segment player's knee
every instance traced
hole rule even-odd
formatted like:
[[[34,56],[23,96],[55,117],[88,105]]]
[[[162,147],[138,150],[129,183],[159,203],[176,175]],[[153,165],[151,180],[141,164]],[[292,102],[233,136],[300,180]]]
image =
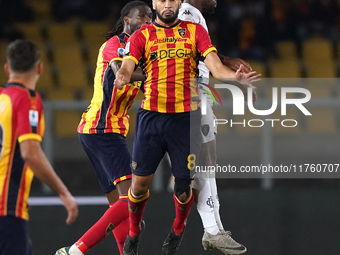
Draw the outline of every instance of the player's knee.
[[[132,193],[137,196],[143,195],[146,194],[149,188],[148,186],[143,184],[144,183],[136,183],[132,186],[131,187]]]
[[[175,196],[182,202],[186,201],[190,196],[191,192],[190,183],[191,185],[191,180],[189,179],[175,178],[175,186],[174,188]]]

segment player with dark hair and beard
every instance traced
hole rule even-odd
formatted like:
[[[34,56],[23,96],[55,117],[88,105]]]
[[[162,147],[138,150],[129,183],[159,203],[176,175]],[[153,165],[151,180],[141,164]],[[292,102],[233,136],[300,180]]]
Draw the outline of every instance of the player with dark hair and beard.
[[[210,249],[216,249],[225,254],[240,254],[245,253],[247,249],[243,245],[239,244],[232,239],[229,231],[225,231],[220,217],[219,210],[220,206],[218,196],[216,181],[214,172],[204,173],[200,172],[196,174],[192,187],[195,195],[197,204],[197,208],[203,224],[204,230],[204,234],[202,240],[202,244],[205,250]],[[212,108],[214,103],[212,98],[207,93],[211,91],[203,84],[209,84],[209,76],[210,72],[204,62],[200,61],[198,67],[199,71],[198,86],[202,86],[205,90],[199,89],[199,95],[201,99],[205,95],[207,99],[207,114],[202,116],[201,123],[202,146],[201,148],[199,166],[216,166],[216,141],[217,127],[214,123],[215,116]],[[179,18],[182,20],[200,24],[208,31],[208,27],[204,18],[201,12],[210,13],[214,13],[217,6],[216,0],[184,0],[181,8],[179,12]],[[223,64],[235,71],[243,64],[246,72],[250,72],[251,68],[249,64],[240,59],[233,59],[220,55],[219,56]]]
[[[129,207],[130,229],[123,248],[123,255],[138,255],[138,246],[141,229],[140,225],[145,207],[149,196],[149,188],[158,164],[167,151],[171,161],[173,175],[175,176],[174,197],[176,216],[169,234],[162,247],[162,255],[173,255],[179,248],[183,235],[187,218],[194,200],[191,188],[192,173],[199,155],[201,144],[200,124],[201,120],[201,112],[198,105],[198,89],[195,82],[198,58],[203,57],[208,68],[216,78],[226,79],[230,78],[247,80],[241,88],[254,87],[251,83],[261,75],[254,72],[246,73],[243,65],[235,72],[223,65],[216,53],[216,49],[211,43],[207,31],[199,24],[179,20],[177,16],[181,5],[181,0],[153,0],[153,8],[156,12],[156,19],[152,24],[143,26],[131,36],[126,46],[125,56],[121,67],[116,75],[115,84],[116,88],[123,89],[130,80],[136,65],[140,64],[146,74],[144,98],[142,105],[137,114],[137,122],[132,157],[132,183],[128,193]]]

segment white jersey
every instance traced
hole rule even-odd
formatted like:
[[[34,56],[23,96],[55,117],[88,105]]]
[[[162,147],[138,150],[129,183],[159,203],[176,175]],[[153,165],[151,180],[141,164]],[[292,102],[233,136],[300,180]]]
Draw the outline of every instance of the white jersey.
[[[193,6],[188,3],[183,3],[182,6],[179,11],[179,15],[178,18],[184,21],[188,21],[202,25],[207,31],[209,33],[206,23],[206,22],[203,16],[199,10]],[[202,61],[199,61],[198,70],[199,68],[199,76],[205,79],[209,79],[209,77],[210,71]]]

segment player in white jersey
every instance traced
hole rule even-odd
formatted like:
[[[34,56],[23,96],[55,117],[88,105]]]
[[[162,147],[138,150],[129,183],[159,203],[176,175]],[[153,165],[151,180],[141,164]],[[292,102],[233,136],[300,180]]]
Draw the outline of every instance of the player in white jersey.
[[[215,175],[211,173],[197,173],[193,183],[193,187],[197,201],[197,209],[201,217],[204,229],[204,234],[202,240],[203,249],[216,249],[225,254],[242,254],[246,252],[246,248],[232,239],[229,231],[225,231],[219,215],[219,210],[220,206],[218,198]],[[208,94],[207,97],[207,114],[202,116],[201,124],[202,142],[203,142],[200,157],[200,165],[211,166],[216,164],[216,142],[215,138],[217,131],[217,127],[213,125],[215,117],[212,108],[214,101]],[[179,19],[201,24],[208,32],[207,24],[201,12],[214,12],[217,5],[216,0],[184,0],[181,8],[179,12]],[[242,63],[248,72],[252,71],[250,65],[241,59],[232,59],[219,55],[223,63],[233,70],[238,69]],[[199,70],[199,83],[204,84],[209,84],[209,71],[204,62],[200,61],[198,66]],[[200,98],[207,93],[200,89]],[[207,87],[203,86],[204,90],[209,90]]]

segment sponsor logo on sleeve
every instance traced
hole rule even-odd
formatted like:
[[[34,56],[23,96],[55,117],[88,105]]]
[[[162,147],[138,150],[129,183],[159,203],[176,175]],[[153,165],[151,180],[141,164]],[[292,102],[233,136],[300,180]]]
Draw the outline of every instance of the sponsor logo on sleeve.
[[[39,115],[38,111],[34,110],[29,110],[29,122],[31,126],[37,127],[38,125]]]

